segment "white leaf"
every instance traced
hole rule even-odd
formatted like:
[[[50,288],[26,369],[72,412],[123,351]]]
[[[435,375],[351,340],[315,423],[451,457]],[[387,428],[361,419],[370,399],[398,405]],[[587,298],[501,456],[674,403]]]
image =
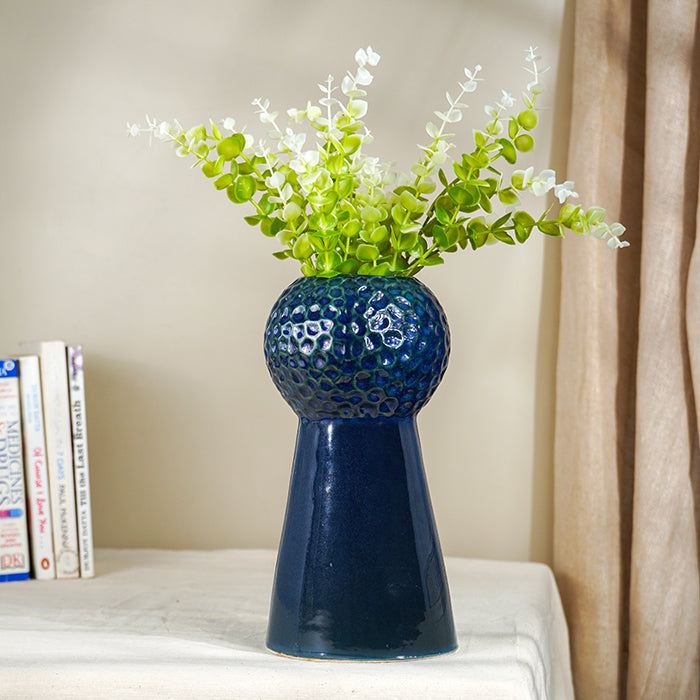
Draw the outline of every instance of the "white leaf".
[[[626,230],[625,226],[618,222],[616,222],[610,225],[610,231],[612,236],[618,237],[623,235]]]
[[[354,80],[351,76],[347,75],[343,78],[341,85],[341,89],[344,94],[349,96],[349,93],[355,88],[355,84]]]
[[[505,90],[502,90],[502,102],[506,108],[512,107],[515,103],[513,96]]]
[[[277,189],[281,187],[285,182],[285,177],[283,173],[279,171],[275,171],[271,176],[267,178],[266,183],[267,186],[272,189]]]
[[[357,72],[356,79],[356,83],[360,85],[368,85],[372,83],[373,77],[366,68],[360,67]]]
[[[284,200],[285,202],[289,200],[292,196],[293,194],[293,190],[290,184],[286,183],[282,189],[281,192],[281,196]]]
[[[381,56],[373,50],[371,46],[367,46],[367,63],[372,66],[376,66],[379,63]]]
[[[439,137],[439,129],[436,125],[431,122],[427,123],[425,128],[427,133],[431,138],[435,139]]]
[[[360,119],[366,114],[368,109],[368,105],[366,101],[362,100],[354,100],[349,106],[348,110],[351,116],[356,119]]]

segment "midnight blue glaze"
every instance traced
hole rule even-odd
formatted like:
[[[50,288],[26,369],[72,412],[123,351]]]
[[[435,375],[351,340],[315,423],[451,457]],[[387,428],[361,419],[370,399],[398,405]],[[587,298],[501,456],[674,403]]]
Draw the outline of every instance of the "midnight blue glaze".
[[[329,279],[309,277],[298,279],[284,291],[272,309],[265,331],[264,353],[273,382],[297,415],[310,419],[345,418],[406,417],[413,415],[425,405],[437,387],[447,366],[450,345],[449,330],[444,312],[436,298],[426,286],[412,278],[357,276],[339,276]]]
[[[432,293],[416,279],[342,276],[328,280],[307,277],[290,285],[272,310],[266,330],[265,355],[275,384],[300,418],[293,470],[273,589],[267,644],[271,650],[294,656],[335,659],[390,659],[426,656],[454,650],[456,641],[444,566],[425,479],[415,415],[431,396],[445,371],[449,349],[449,333],[444,313]]]

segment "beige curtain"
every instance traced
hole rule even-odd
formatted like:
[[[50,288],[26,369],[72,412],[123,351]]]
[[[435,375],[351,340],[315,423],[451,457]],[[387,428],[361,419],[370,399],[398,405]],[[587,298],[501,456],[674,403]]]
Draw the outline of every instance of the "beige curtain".
[[[700,499],[700,453],[698,447],[698,417],[700,405],[700,239],[698,206],[700,133],[700,13],[698,0],[578,0],[575,11],[573,114],[567,175],[575,180],[583,201],[604,204],[612,218],[624,222],[631,247],[614,253],[590,239],[567,239],[563,245],[561,317],[557,377],[554,565],[570,627],[575,684],[578,700],[617,698],[695,699],[699,697],[700,591],[698,576],[698,543]]]

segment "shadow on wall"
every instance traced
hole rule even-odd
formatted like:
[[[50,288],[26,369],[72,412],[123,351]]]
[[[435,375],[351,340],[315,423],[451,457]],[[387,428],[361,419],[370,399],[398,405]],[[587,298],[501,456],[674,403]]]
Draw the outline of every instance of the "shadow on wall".
[[[532,503],[532,519],[529,556],[530,560],[551,564],[553,557],[552,525],[553,521],[553,484],[556,369],[561,285],[561,240],[545,240],[542,287],[537,348],[535,395],[535,410]],[[570,133],[571,97],[571,78],[573,70],[573,57],[571,47],[574,31],[574,0],[566,0],[561,31],[552,137],[552,165],[557,173],[566,173]]]

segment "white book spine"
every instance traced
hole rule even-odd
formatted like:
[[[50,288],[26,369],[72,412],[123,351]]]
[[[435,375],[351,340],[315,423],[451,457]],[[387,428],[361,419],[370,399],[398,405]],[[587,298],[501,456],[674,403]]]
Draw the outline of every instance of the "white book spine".
[[[89,469],[84,375],[82,346],[68,346],[67,356],[73,444],[74,472],[80,564],[80,577],[91,577],[95,576],[91,510],[91,503],[89,479]]]
[[[36,354],[40,356],[49,483],[53,524],[56,578],[79,578],[79,562],[71,429],[65,342],[59,341],[45,341],[47,342],[21,344],[25,353]]]
[[[26,499],[24,479],[18,369],[16,359],[0,360],[0,581],[14,581],[28,579],[30,570],[29,543],[26,510]]]
[[[32,568],[33,576],[38,579],[50,579],[55,578],[52,520],[51,516],[42,397],[39,358],[35,355],[19,357],[22,416],[22,430],[24,446],[24,457]]]

